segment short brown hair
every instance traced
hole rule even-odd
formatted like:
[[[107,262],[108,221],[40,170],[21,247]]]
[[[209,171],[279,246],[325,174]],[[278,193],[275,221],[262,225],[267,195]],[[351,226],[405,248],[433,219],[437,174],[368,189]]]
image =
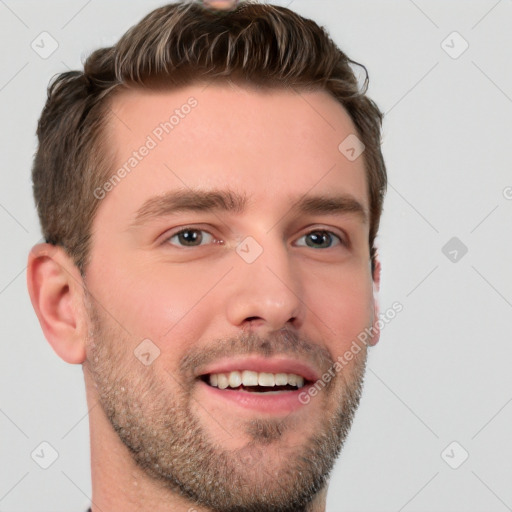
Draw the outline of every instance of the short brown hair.
[[[366,96],[368,77],[365,67],[351,60],[336,46],[324,28],[284,7],[247,2],[231,10],[216,11],[196,1],[181,1],[154,10],[124,34],[116,45],[96,50],[85,60],[84,71],[70,71],[57,75],[49,85],[47,101],[38,124],[37,133],[39,144],[32,171],[33,190],[44,237],[48,243],[63,246],[83,275],[88,261],[92,222],[100,200],[92,192],[113,173],[113,159],[104,140],[105,125],[112,116],[111,104],[114,94],[123,88],[139,87],[148,88],[187,85],[197,81],[235,79],[261,87],[294,87],[302,90],[321,89],[328,91],[342,104],[350,116],[365,147],[364,156],[369,192],[370,214],[369,246],[373,270],[376,252],[374,242],[378,229],[387,182],[386,168],[381,150],[381,129],[383,115],[373,101]],[[351,65],[360,65],[366,74],[363,88],[359,86]]]

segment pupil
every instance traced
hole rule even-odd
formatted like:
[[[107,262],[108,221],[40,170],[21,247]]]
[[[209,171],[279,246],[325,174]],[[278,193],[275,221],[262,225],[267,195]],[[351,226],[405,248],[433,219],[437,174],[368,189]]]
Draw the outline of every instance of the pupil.
[[[315,244],[322,244],[322,239],[324,242],[323,244],[325,248],[329,246],[329,239],[330,235],[328,233],[322,232],[314,232],[316,233],[312,233],[309,235]]]
[[[180,237],[182,242],[184,242],[189,245],[195,241],[200,237],[199,232],[196,230],[188,230],[179,234],[179,238]]]

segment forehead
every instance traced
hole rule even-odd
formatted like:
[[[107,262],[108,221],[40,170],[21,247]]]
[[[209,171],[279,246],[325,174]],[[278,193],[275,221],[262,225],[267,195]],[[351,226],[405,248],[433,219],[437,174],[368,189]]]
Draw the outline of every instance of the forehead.
[[[177,189],[220,189],[228,186],[254,199],[253,204],[271,203],[311,192],[316,195],[338,192],[351,194],[368,208],[366,181],[363,156],[351,162],[337,147],[348,137],[357,133],[353,123],[343,106],[326,91],[302,91],[290,88],[257,90],[232,84],[213,83],[192,85],[171,90],[127,90],[113,99],[107,131],[109,146],[114,153],[115,166],[114,173],[124,168],[123,176],[108,194],[107,200],[118,210],[124,209],[129,217],[149,197]]]

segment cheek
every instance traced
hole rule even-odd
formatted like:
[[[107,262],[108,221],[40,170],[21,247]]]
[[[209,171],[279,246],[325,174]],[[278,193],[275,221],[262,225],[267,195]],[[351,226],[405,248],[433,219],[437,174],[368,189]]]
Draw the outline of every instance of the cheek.
[[[373,315],[373,291],[370,271],[363,265],[355,267],[350,266],[335,272],[327,271],[315,273],[314,279],[310,274],[309,281],[304,282],[307,298],[305,302],[308,308],[313,311],[311,318],[325,334],[325,340],[332,340],[333,350],[333,355],[344,351],[357,337],[366,328],[372,325]]]
[[[91,290],[112,317],[130,333],[135,344],[146,338],[152,339],[163,352],[166,346],[175,346],[173,340],[180,340],[180,347],[185,349],[190,340],[198,339],[212,313],[212,305],[209,301],[209,290],[213,289],[218,280],[218,274],[210,272],[199,272],[177,266],[163,265],[153,261],[142,263],[130,261],[115,262],[102,260],[104,269],[109,268],[108,273],[97,269],[91,274],[89,282]]]

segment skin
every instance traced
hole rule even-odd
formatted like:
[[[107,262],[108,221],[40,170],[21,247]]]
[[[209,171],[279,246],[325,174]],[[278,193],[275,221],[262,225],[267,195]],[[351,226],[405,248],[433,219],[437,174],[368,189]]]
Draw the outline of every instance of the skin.
[[[338,144],[356,130],[344,108],[325,91],[297,92],[287,89],[262,92],[232,84],[197,84],[170,91],[129,90],[115,97],[106,136],[115,152],[117,170],[156,127],[193,95],[199,103],[141,162],[102,199],[92,227],[91,259],[83,278],[63,249],[39,243],[30,253],[27,278],[31,299],[47,340],[62,360],[83,366],[90,420],[93,511],[187,511],[229,510],[235,503],[248,505],[236,510],[287,510],[283,505],[297,499],[294,511],[324,512],[329,473],[346,436],[359,401],[367,353],[366,345],[308,404],[289,414],[264,414],[210,399],[192,375],[194,361],[214,362],[219,357],[245,354],[290,355],[309,363],[322,375],[366,327],[375,326],[369,345],[377,343],[379,262],[372,277],[368,243],[369,224],[353,213],[290,215],[291,206],[305,194],[353,196],[368,213],[369,205],[363,156],[351,162],[338,151]],[[228,189],[249,196],[246,212],[183,212],[156,218],[131,228],[135,213],[148,198],[179,189]],[[133,354],[143,339],[150,339],[161,352],[151,365],[145,367]],[[247,263],[234,249],[249,235],[264,249],[255,262]],[[327,238],[327,248],[306,245],[307,233],[326,229],[347,242]],[[187,226],[205,231],[199,245],[188,247],[174,233]],[[317,487],[310,497],[297,497],[310,484]],[[175,479],[188,483],[188,492],[180,490]],[[218,494],[208,477],[219,479]],[[248,506],[255,495],[264,501]]]
[[[213,9],[220,10],[228,10],[232,9],[236,7],[238,3],[237,0],[206,0],[202,3],[207,7],[209,7]]]

